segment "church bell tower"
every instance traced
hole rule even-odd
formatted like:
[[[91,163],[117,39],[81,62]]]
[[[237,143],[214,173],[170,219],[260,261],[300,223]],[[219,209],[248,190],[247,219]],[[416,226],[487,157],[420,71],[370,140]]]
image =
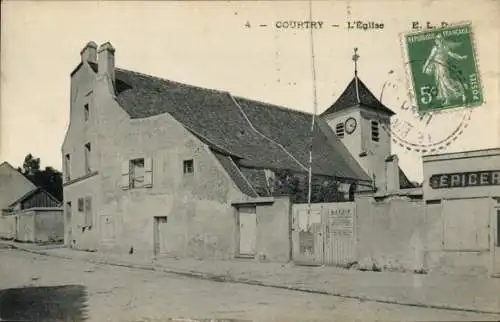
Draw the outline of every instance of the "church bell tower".
[[[343,92],[335,102],[320,115],[329,125],[337,136],[365,171],[372,179],[378,191],[385,191],[387,186],[386,171],[386,159],[391,156],[391,146],[390,135],[387,130],[382,128],[382,126],[390,127],[390,119],[395,113],[379,101],[362,81],[358,76],[358,61],[360,57],[356,47],[352,59],[354,63],[354,77]]]

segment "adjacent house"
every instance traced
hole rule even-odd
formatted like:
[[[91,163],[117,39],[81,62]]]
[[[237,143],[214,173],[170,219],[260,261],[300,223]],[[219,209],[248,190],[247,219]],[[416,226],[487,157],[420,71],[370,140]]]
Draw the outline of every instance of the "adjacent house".
[[[28,242],[45,242],[62,240],[64,228],[63,213],[60,202],[48,192],[34,184],[7,162],[3,162],[0,166],[0,238],[13,239]]]
[[[259,254],[273,260],[288,260],[290,256],[290,201],[286,198],[273,198],[269,183],[277,171],[284,170],[307,174],[309,167],[311,114],[231,95],[226,92],[189,85],[115,67],[115,50],[109,42],[99,47],[92,41],[81,50],[81,60],[71,74],[71,88],[69,125],[62,148],[64,180],[65,241],[70,247],[134,253],[149,256],[161,255],[227,258]],[[375,108],[387,121],[392,112],[383,107],[356,76],[339,100],[317,120],[312,142],[313,155],[312,174],[334,177],[344,191],[371,192],[397,191],[411,185],[397,165],[397,158],[390,158],[390,142],[381,131],[372,139],[374,123],[369,120]],[[350,122],[343,135],[339,129],[344,118],[354,119],[354,127]],[[391,184],[386,181],[386,172],[391,174]],[[353,97],[361,97],[361,101],[353,101]]]

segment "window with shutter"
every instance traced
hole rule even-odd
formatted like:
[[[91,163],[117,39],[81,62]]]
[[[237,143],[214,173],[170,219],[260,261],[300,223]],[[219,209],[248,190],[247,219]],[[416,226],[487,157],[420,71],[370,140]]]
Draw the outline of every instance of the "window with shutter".
[[[148,187],[152,187],[153,183],[153,163],[151,158],[138,158],[127,161],[122,164],[122,174],[121,187],[125,190],[135,188]]]
[[[78,198],[78,210],[79,212],[83,212],[84,210],[84,199],[82,198]]]
[[[87,143],[84,147],[85,151],[84,157],[85,165],[85,171],[87,174],[91,172],[91,167],[90,162],[91,156],[90,158],[91,148],[91,143]]]
[[[70,154],[66,154],[64,160],[64,167],[66,183],[68,180],[69,182],[71,178],[70,171],[71,173],[70,162]]]
[[[85,200],[85,223],[87,227],[89,227],[93,225],[92,203],[92,198],[90,197],[86,197]]]
[[[130,188],[130,164],[128,160],[122,163],[121,176],[121,183],[120,185],[123,190],[126,190]]]
[[[151,158],[147,158],[145,159],[144,160],[144,187],[152,187],[153,183],[153,163]]]
[[[130,161],[131,166],[130,169],[130,182],[131,188],[138,188],[143,186],[144,185],[145,173],[145,163],[143,158],[139,158]]]
[[[336,134],[339,138],[343,138],[344,136],[344,123],[338,123],[336,126]]]
[[[379,125],[378,121],[371,121],[371,128],[372,140],[376,142],[380,141],[379,140]]]

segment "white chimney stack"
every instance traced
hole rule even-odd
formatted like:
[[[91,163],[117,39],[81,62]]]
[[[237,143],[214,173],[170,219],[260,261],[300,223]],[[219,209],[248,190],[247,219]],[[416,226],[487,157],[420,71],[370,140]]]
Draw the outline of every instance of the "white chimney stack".
[[[97,45],[95,42],[91,41],[86,44],[86,45],[81,51],[80,53],[82,62],[88,61],[91,62],[96,62],[97,60]]]
[[[392,193],[396,192],[400,190],[399,181],[400,181],[399,172],[399,160],[397,156],[398,155],[392,155],[385,159],[386,163],[386,177],[387,183],[386,188],[388,193]]]
[[[115,50],[113,46],[108,42],[106,42],[99,47],[98,52],[98,74],[102,76],[107,74],[110,78],[114,85],[115,79]]]

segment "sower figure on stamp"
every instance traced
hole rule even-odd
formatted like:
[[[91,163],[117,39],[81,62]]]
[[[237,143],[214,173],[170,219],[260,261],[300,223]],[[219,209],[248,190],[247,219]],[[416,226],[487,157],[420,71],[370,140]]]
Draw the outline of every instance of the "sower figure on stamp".
[[[449,57],[459,60],[463,60],[467,58],[466,54],[463,56],[451,51],[451,47],[455,47],[459,44],[445,41],[441,35],[437,35],[434,45],[428,58],[423,66],[423,73],[430,75],[433,73],[437,89],[437,98],[444,101],[444,105],[448,105],[452,99],[462,98],[465,103],[465,91],[460,82],[452,77],[451,72],[450,74],[451,67],[448,63]]]

